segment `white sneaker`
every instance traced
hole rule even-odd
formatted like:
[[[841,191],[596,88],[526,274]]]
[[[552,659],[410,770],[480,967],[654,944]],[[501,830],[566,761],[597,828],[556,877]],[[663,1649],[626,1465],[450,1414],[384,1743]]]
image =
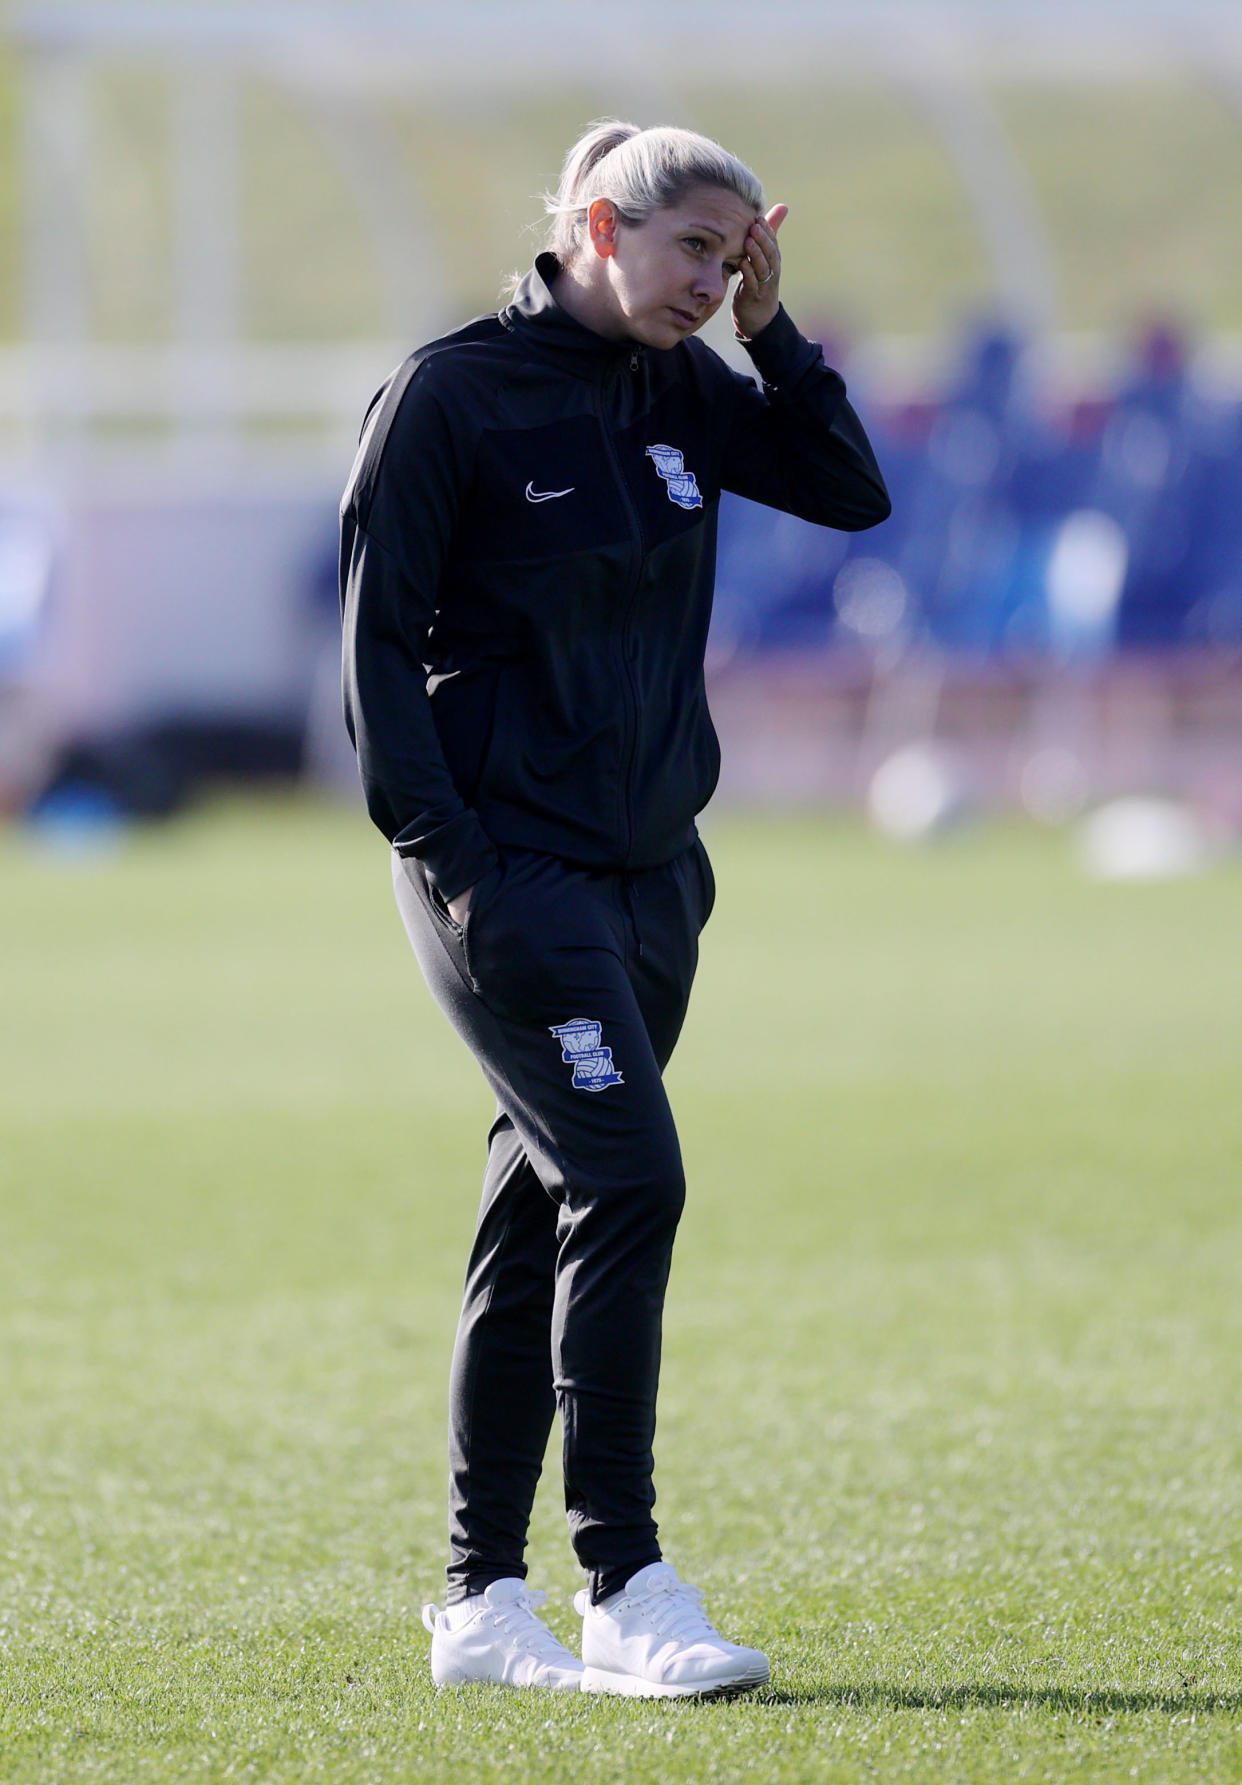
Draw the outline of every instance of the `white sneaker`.
[[[442,1611],[433,1604],[422,1608],[423,1625],[432,1633],[431,1670],[435,1686],[488,1683],[537,1688],[579,1690],[583,1673],[582,1662],[563,1646],[535,1611],[547,1600],[544,1592],[528,1588],[521,1578],[506,1578],[491,1583],[486,1590]]]
[[[673,1566],[662,1562],[648,1565],[632,1577],[623,1591],[594,1606],[586,1589],[575,1595],[575,1607],[584,1615],[582,1690],[639,1697],[669,1697],[740,1692],[768,1682],[770,1665],[762,1652],[730,1643],[718,1633],[702,1610],[700,1590],[680,1580]]]

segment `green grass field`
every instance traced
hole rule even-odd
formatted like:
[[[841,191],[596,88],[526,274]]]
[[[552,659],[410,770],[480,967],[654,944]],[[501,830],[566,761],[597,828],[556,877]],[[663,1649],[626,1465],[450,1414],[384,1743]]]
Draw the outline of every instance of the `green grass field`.
[[[9,1785],[239,1780],[374,1785],[430,1781],[1222,1781],[1242,1777],[1242,1639],[1239,1632],[1242,1302],[1242,976],[1237,865],[1193,883],[1105,888],[1078,879],[1065,839],[1016,828],[981,831],[929,853],[896,853],[849,824],[722,819],[709,834],[721,889],[689,1025],[670,1075],[692,1179],[670,1298],[658,1455],[659,1510],[669,1552],[731,1633],[771,1650],[773,1688],[734,1704],[654,1704],[430,1689],[419,1606],[441,1587],[444,1376],[490,1107],[479,1076],[425,994],[391,906],[383,845],[354,814],[283,802],[216,806],[92,866],[69,867],[0,837],[5,1019],[0,1037],[0,1494],[0,1777]],[[536,1520],[531,1563],[565,1637],[574,1578],[551,1470]]]

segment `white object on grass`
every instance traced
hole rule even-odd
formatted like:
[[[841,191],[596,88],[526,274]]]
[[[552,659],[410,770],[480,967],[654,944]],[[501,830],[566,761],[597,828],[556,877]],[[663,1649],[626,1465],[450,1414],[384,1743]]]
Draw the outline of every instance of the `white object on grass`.
[[[578,1593],[574,1603],[583,1616],[583,1691],[646,1698],[727,1695],[766,1684],[770,1666],[762,1652],[728,1642],[713,1626],[702,1609],[700,1590],[680,1580],[672,1565],[656,1561],[637,1572],[621,1592],[594,1606],[585,1590]]]
[[[1078,832],[1078,849],[1081,866],[1090,877],[1103,880],[1149,880],[1190,876],[1208,868],[1215,852],[1192,810],[1174,800],[1152,797],[1132,796],[1114,800],[1083,819]]]
[[[963,817],[967,807],[965,779],[951,755],[932,745],[917,744],[904,747],[887,758],[873,776],[867,796],[867,807],[872,822],[886,837],[899,842],[919,842],[935,836]]]
[[[579,1690],[583,1664],[561,1644],[537,1613],[547,1596],[514,1576],[492,1582],[484,1591],[443,1610],[431,1604],[423,1608],[423,1624],[432,1633],[431,1670],[436,1687],[472,1684],[494,1684],[536,1689]]]

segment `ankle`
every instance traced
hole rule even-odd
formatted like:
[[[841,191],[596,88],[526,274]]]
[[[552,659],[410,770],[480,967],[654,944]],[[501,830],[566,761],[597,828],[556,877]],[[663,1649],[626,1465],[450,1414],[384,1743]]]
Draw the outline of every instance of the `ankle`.
[[[621,1596],[634,1578],[646,1568],[659,1563],[662,1559],[658,1551],[643,1559],[591,1570],[588,1574],[588,1592],[592,1607],[600,1607]]]

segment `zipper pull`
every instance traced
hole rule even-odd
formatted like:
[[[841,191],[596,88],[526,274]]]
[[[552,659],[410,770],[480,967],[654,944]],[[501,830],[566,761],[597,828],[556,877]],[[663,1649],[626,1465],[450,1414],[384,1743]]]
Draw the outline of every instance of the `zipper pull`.
[[[632,374],[637,371],[639,364],[640,351],[637,347],[632,350],[629,363],[629,369]]]

